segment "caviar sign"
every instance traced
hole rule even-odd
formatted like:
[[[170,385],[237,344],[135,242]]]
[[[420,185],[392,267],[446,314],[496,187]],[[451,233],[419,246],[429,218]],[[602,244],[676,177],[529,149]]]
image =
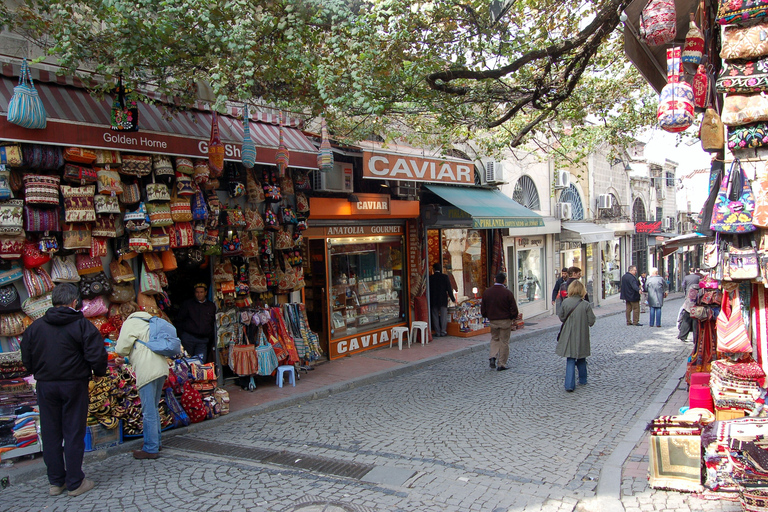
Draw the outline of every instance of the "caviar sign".
[[[474,164],[468,161],[454,160],[445,160],[422,158],[410,155],[381,153],[363,152],[363,178],[408,181],[460,184],[474,185]]]

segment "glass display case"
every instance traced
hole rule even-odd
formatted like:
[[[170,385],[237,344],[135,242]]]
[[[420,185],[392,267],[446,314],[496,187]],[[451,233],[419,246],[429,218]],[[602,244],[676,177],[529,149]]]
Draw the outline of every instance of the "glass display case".
[[[403,241],[401,237],[372,237],[368,239],[352,238],[330,239],[328,244],[330,260],[330,291],[329,295],[331,340],[376,329],[401,322],[405,319],[406,294],[403,289],[404,283]]]

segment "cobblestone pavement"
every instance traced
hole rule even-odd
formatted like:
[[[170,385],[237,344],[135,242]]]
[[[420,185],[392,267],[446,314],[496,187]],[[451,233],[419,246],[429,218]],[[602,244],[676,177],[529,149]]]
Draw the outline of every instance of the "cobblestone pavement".
[[[685,494],[650,490],[641,475],[643,439],[638,435],[613,473],[608,462],[632,436],[644,415],[687,357],[691,345],[677,341],[671,320],[681,303],[676,299],[664,307],[665,328],[627,327],[622,314],[599,318],[593,330],[588,384],[566,394],[563,387],[565,361],[554,355],[554,333],[543,333],[512,344],[509,371],[489,370],[486,350],[443,360],[409,373],[275,411],[252,415],[167,439],[160,460],[139,462],[126,453],[88,462],[84,470],[96,483],[96,489],[77,498],[47,496],[47,480],[41,477],[11,486],[0,493],[0,511],[140,511],[151,510],[329,512],[421,511],[426,512],[475,511],[505,512],[509,511],[666,510],[740,510],[737,503],[700,500]],[[616,479],[616,496],[601,487]],[[679,402],[680,390],[670,395]]]

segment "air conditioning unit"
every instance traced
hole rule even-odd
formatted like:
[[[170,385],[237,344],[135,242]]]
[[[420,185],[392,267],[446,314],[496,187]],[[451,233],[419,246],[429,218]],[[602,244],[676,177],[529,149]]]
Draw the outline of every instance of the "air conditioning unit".
[[[612,198],[610,194],[600,194],[598,197],[598,209],[610,209],[612,206]]]
[[[503,163],[496,161],[490,161],[485,163],[485,184],[493,184],[498,183],[503,181]]]
[[[662,224],[664,230],[669,230],[672,228],[673,222],[673,218],[669,217],[664,217],[662,223]]]
[[[311,171],[311,175],[313,190],[327,192],[353,192],[353,164],[344,162],[334,162],[334,166],[332,172],[321,172],[318,170]]]
[[[555,216],[561,220],[570,220],[572,217],[572,204],[568,202],[561,203],[556,203]]]
[[[563,170],[558,172],[555,188],[560,189],[568,188],[570,185],[570,172]]]
[[[393,196],[402,198],[411,199],[416,198],[418,194],[417,182],[409,181],[394,181],[392,187],[392,192]]]

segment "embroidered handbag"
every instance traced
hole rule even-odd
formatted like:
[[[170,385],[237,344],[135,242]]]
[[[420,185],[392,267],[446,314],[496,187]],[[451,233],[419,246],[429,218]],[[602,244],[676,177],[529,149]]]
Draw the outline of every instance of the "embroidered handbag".
[[[294,192],[308,192],[312,190],[311,183],[309,179],[308,171],[304,170],[297,169],[293,169],[294,187]]]
[[[62,178],[66,182],[82,185],[95,184],[97,181],[97,173],[95,169],[91,167],[87,167],[70,164],[66,164]]]
[[[699,133],[702,149],[708,152],[719,152],[723,151],[725,142],[724,137],[724,125],[716,110],[712,108],[707,108],[704,113]]]
[[[130,176],[141,177],[149,175],[152,170],[152,159],[150,155],[124,154],[122,156],[122,165],[119,171],[121,174]]]
[[[73,250],[81,249],[90,250],[92,233],[89,225],[85,223],[71,223],[65,225],[62,238],[63,238],[63,245],[64,249]]]
[[[170,239],[170,247],[173,249],[191,247],[194,245],[194,231],[191,222],[177,222],[169,229]]]
[[[51,260],[51,256],[48,254],[41,251],[37,242],[31,239],[25,239],[22,257],[22,262],[25,268],[35,268],[43,265]]]
[[[191,200],[187,197],[179,197],[175,190],[175,188],[171,198],[170,205],[172,218],[174,222],[191,222],[193,219],[191,208]]]
[[[296,216],[292,207],[288,206],[282,206],[281,211],[282,223],[287,225],[288,224],[297,224],[298,220]]]
[[[716,268],[719,263],[719,242],[712,242],[714,243],[704,244],[703,249],[703,253],[702,268],[709,269]]]
[[[717,338],[717,349],[720,352],[733,353],[747,353],[751,352],[751,343],[748,337],[741,312],[741,307],[737,288],[733,292],[725,291],[721,310],[717,318],[716,324]],[[732,303],[730,297],[732,293],[733,296]]]
[[[163,268],[162,260],[158,252],[147,252],[143,254],[143,260],[144,268],[149,272],[154,272],[161,271]]]
[[[673,41],[676,35],[676,13],[674,0],[650,0],[642,10],[640,16],[640,21],[639,32],[641,41],[651,46],[661,46]]]
[[[270,208],[266,208],[263,219],[264,221],[265,229],[268,230],[274,231],[278,230],[280,226],[277,217],[276,213]]]
[[[138,131],[139,113],[137,102],[134,98],[126,96],[127,91],[122,82],[122,77],[119,77],[114,92],[114,97],[110,115],[111,128],[113,131],[130,132]]]
[[[205,238],[206,229],[204,221],[198,221],[193,224],[194,242],[194,246],[202,246],[204,242]]]
[[[25,57],[22,62],[18,85],[14,87],[14,92],[8,103],[7,120],[11,123],[21,126],[28,129],[45,129],[47,122],[47,115],[42,100],[38,95],[32,80],[30,71]]]
[[[14,235],[23,234],[24,220],[24,200],[20,199],[10,199],[5,201],[0,202],[0,234],[7,235]]]
[[[129,205],[135,204],[141,202],[141,190],[138,181],[135,180],[131,183],[122,183],[123,190],[123,194],[119,195],[119,199],[122,204]]]
[[[9,337],[22,335],[25,329],[24,321],[24,313],[18,312],[9,313],[0,315],[0,336]]]
[[[109,296],[109,302],[114,303],[121,304],[130,302],[135,300],[136,296],[133,282],[124,282],[113,284],[111,292]]]
[[[296,195],[296,211],[297,217],[306,218],[309,216],[310,208],[309,204],[309,200],[305,194],[299,191]]]
[[[23,281],[28,294],[31,297],[36,297],[52,291],[54,286],[50,276],[44,268],[39,267],[30,269],[25,267],[23,270]]]
[[[156,203],[146,203],[146,208],[150,218],[151,227],[160,227],[171,226],[173,223],[173,219],[171,215],[171,210],[170,203],[167,202],[163,203],[158,202]]]
[[[91,257],[97,258],[106,257],[108,254],[108,237],[95,236],[92,231],[91,247],[89,253]]]
[[[0,285],[4,285],[23,278],[22,268],[18,261],[4,261],[0,260]]]
[[[213,111],[212,115],[211,134],[208,146],[208,165],[209,165],[212,177],[216,178],[220,177],[223,171],[224,167],[225,148],[220,138],[218,118],[217,112]]]
[[[206,184],[210,178],[210,169],[206,160],[200,159],[196,159],[194,162],[194,171],[193,175],[195,183],[201,186]]]
[[[152,227],[150,234],[150,242],[152,246],[154,251],[165,251],[170,249],[170,236],[167,231],[164,227]]]
[[[196,189],[194,180],[188,176],[181,173],[177,173],[176,178],[174,191],[176,195],[181,196],[189,196],[194,195]]]
[[[20,145],[15,143],[3,143],[0,147],[0,164],[6,165],[10,167],[20,167],[23,162],[22,151]]]
[[[57,256],[53,257],[50,278],[55,283],[60,283],[65,282],[74,283],[79,282],[80,276],[77,271],[74,259],[74,255],[65,257]]]
[[[142,253],[153,250],[150,239],[150,230],[142,230],[144,231],[132,232],[130,233],[128,239],[128,246],[130,251],[137,253]]]
[[[134,281],[136,278],[129,262],[121,259],[111,261],[109,267],[112,280],[117,283],[130,282]]]
[[[753,184],[754,194],[756,199],[752,222],[755,227],[768,228],[768,168],[764,167],[762,170],[756,173],[756,180]]]
[[[175,159],[176,167],[176,171],[184,174],[191,175],[194,173],[194,166],[192,160],[188,158],[184,157],[176,157]]]
[[[752,60],[763,56],[768,55],[768,23],[763,22],[759,24],[746,27],[735,25],[728,26],[723,29],[721,45],[720,57],[725,60]]]
[[[122,222],[118,216],[114,214],[110,214],[108,215],[97,215],[97,219],[92,228],[91,233],[92,237],[99,237],[114,238],[123,235],[123,229]],[[120,226],[118,230],[118,222],[120,222]]]
[[[693,90],[690,85],[685,82],[673,71],[666,86],[662,90],[660,95],[657,116],[659,127],[668,132],[675,133],[683,131],[692,125],[694,118],[694,95]],[[676,57],[671,57],[668,51],[668,62],[675,62]],[[677,66],[672,64],[673,68]]]
[[[718,194],[713,210],[711,225],[711,230],[727,233],[743,233],[750,232],[756,229],[752,222],[752,214],[755,206],[755,202],[750,183],[738,159],[736,159],[725,174],[721,182]],[[741,195],[737,201],[731,201],[729,197],[733,181],[733,172],[740,172],[743,184]]]
[[[254,259],[249,261],[248,266],[248,279],[250,291],[256,293],[264,293],[268,291],[267,280],[265,275],[261,270],[256,259]]]
[[[100,167],[117,168],[121,166],[122,162],[121,157],[119,151],[109,150],[95,150],[96,156],[95,166]]]
[[[140,272],[140,281],[139,292],[148,295],[161,294],[163,292],[159,277],[154,272],[148,272],[143,266]]]
[[[130,232],[142,231],[150,228],[150,220],[145,203],[141,202],[136,210],[128,211],[124,214],[123,220],[124,218],[125,229]]]
[[[61,185],[61,191],[64,198],[65,222],[70,223],[95,222],[96,218],[96,214],[94,204],[95,186],[73,187],[66,185]]]
[[[48,175],[24,174],[23,178],[25,203],[32,206],[59,206],[59,195],[60,179],[58,176]]]
[[[229,209],[225,210],[226,220],[226,226],[233,228],[243,228],[246,226],[246,222],[244,214],[242,209],[239,205],[234,208]]]
[[[748,280],[757,278],[760,274],[760,264],[757,250],[753,247],[737,248],[729,246],[728,252],[723,271],[723,279],[727,281],[738,280]]]
[[[745,95],[735,94],[728,94],[725,99],[722,114],[722,120],[724,124],[731,126],[738,126],[752,123],[760,121],[768,121],[768,96],[764,93]]]
[[[99,194],[103,194],[109,196],[115,196],[123,193],[123,186],[118,172],[107,167],[102,169],[97,170],[97,189]]]
[[[716,83],[716,91],[722,94],[726,93],[730,94],[734,93],[743,94],[755,93],[764,91],[768,91],[768,56],[753,61],[735,62],[724,62]]]
[[[754,148],[760,147],[768,145],[768,123],[763,122],[759,122],[743,126],[728,127],[728,148],[732,150]]]
[[[758,18],[765,17],[768,11],[768,0],[720,0],[717,15],[717,22],[722,25],[731,24],[729,23],[740,24]]]
[[[103,271],[103,265],[100,257],[95,257],[82,253],[78,253],[76,256],[76,266],[78,274],[82,276],[83,275],[95,273]]]
[[[174,176],[174,170],[172,162],[170,156],[157,154],[153,154],[152,157],[152,165],[154,173],[154,176]]]
[[[79,163],[87,165],[92,165],[96,160],[96,154],[94,150],[76,147],[68,147],[64,149],[63,155],[66,162]]]
[[[97,215],[112,214],[120,214],[121,212],[119,201],[117,196],[113,195],[105,195],[97,194],[94,198],[94,210]]]
[[[198,187],[195,192],[194,196],[192,196],[190,205],[192,214],[192,220],[197,221],[202,221],[207,219],[208,215],[208,209],[203,192]]]
[[[246,186],[248,202],[255,206],[265,201],[264,191],[260,182],[254,177],[255,171],[251,169],[246,169]]]
[[[99,272],[80,276],[82,277],[79,283],[80,293],[82,298],[85,299],[93,298],[99,295],[108,295],[111,293],[112,287],[111,283],[104,273],[105,272]]]
[[[264,230],[264,222],[261,216],[257,210],[252,208],[246,208],[243,213],[244,213],[245,223],[244,229],[247,231],[259,231]]]
[[[101,295],[90,299],[83,299],[81,310],[85,318],[91,318],[99,316],[106,316],[109,311],[109,304],[105,296]]]
[[[0,289],[0,313],[8,313],[22,310],[20,297],[16,288],[13,284],[1,286]]]
[[[228,231],[223,236],[221,245],[222,255],[227,257],[234,256],[238,256],[242,254],[242,246],[238,232],[234,231]]]

